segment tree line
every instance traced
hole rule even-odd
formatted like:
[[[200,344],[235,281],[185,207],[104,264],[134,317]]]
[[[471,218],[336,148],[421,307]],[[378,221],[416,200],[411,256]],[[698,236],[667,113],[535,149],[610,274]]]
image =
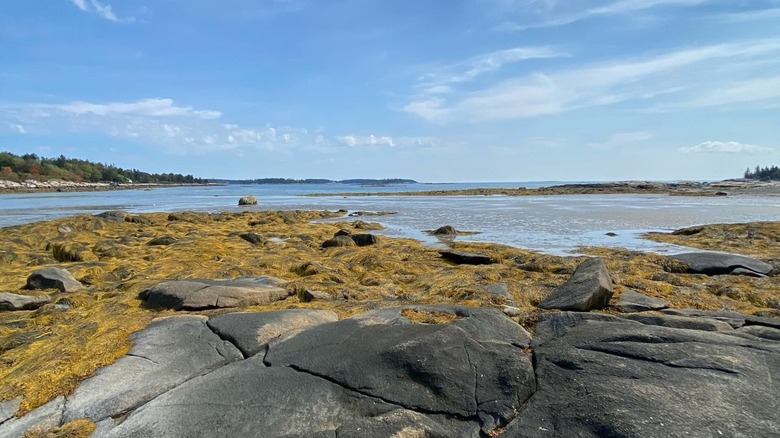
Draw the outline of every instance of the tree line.
[[[0,180],[9,180],[19,182],[27,179],[48,180],[61,180],[79,182],[154,183],[205,183],[209,181],[191,176],[171,173],[155,174],[140,171],[136,169],[123,169],[110,164],[96,163],[85,160],[70,158],[61,155],[56,158],[50,158],[40,157],[32,153],[19,156],[8,152],[0,152]]]
[[[760,166],[756,166],[752,171],[749,167],[744,173],[744,179],[767,180],[780,180],[780,168],[776,166],[766,167],[761,168]]]

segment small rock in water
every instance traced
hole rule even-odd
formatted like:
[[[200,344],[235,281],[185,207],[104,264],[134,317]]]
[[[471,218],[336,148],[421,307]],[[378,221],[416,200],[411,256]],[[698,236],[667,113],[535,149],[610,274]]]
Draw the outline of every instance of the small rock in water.
[[[253,205],[257,205],[257,199],[253,196],[244,196],[239,199],[238,204],[240,206]]]

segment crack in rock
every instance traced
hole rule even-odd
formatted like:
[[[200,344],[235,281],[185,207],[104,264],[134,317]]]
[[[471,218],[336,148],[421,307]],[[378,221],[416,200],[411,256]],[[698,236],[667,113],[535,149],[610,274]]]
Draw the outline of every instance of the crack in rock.
[[[608,348],[596,346],[591,346],[581,347],[577,346],[576,348],[580,350],[591,351],[597,352],[623,358],[659,364],[673,368],[707,370],[721,372],[734,375],[743,375],[740,372],[716,365],[708,366],[701,366],[689,365],[676,361],[668,361],[660,359],[655,359],[624,351],[615,351]]]

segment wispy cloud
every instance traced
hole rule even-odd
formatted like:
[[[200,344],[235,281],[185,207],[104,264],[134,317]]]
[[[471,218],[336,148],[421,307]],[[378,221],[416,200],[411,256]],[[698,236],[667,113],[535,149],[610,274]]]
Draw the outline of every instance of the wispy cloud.
[[[745,11],[732,13],[720,14],[714,17],[720,20],[730,22],[744,22],[775,19],[780,18],[780,8],[769,8],[767,9],[762,9]]]
[[[621,132],[610,135],[608,139],[602,142],[598,142],[590,143],[589,146],[595,149],[612,149],[646,142],[656,137],[655,133],[647,131],[638,131],[634,132]]]
[[[723,59],[737,60],[764,57],[774,58],[780,50],[780,39],[763,40],[689,48],[644,58],[610,61],[547,72],[536,72],[512,77],[480,89],[436,96],[415,94],[403,108],[405,112],[436,122],[504,120],[555,114],[575,109],[616,104],[629,101],[651,101],[657,97],[691,99],[690,94],[697,91],[701,105],[717,105],[729,101],[751,102],[766,99],[780,93],[767,87],[774,86],[774,90],[780,90],[780,78],[744,79],[742,83],[729,76],[718,77],[711,67],[722,63]],[[703,75],[705,80],[692,83],[688,78]],[[759,92],[764,86],[764,93]]]
[[[717,153],[740,154],[752,154],[773,152],[772,148],[742,143],[734,141],[706,141],[694,146],[682,147],[678,149],[682,152],[689,153]]]
[[[516,47],[495,51],[490,53],[479,55],[457,63],[443,67],[431,72],[427,72],[418,78],[421,86],[424,90],[433,94],[444,93],[449,91],[448,85],[471,81],[483,74],[496,71],[507,65],[526,60],[555,58],[571,56],[569,54],[550,47]]]
[[[149,98],[127,102],[98,103],[81,101],[59,104],[42,104],[36,103],[0,106],[0,127],[7,126],[6,131],[18,134],[32,133],[37,134],[60,135],[64,133],[97,133],[112,137],[129,139],[143,144],[163,146],[167,152],[175,154],[203,154],[221,151],[234,151],[238,153],[247,148],[277,151],[296,149],[303,150],[314,150],[327,153],[346,148],[422,147],[435,146],[440,142],[434,137],[417,137],[378,135],[356,135],[326,136],[319,130],[314,131],[303,128],[280,126],[243,126],[222,121],[222,112],[211,109],[198,109],[191,106],[181,105],[168,98]]]
[[[603,16],[622,15],[655,8],[666,7],[686,7],[697,6],[708,2],[710,0],[622,0],[611,2],[602,6],[576,10],[571,10],[571,4],[582,5],[588,3],[582,2],[567,4],[555,2],[548,2],[547,7],[541,8],[534,2],[519,2],[515,11],[518,15],[531,18],[524,22],[512,21],[507,21],[498,26],[495,30],[504,31],[519,31],[531,29],[563,26],[595,17]],[[564,11],[562,6],[567,6],[570,8]]]
[[[69,0],[72,3],[82,11],[87,12],[93,12],[100,17],[113,22],[123,22],[127,23],[136,21],[134,17],[118,17],[113,10],[112,6],[106,3],[103,3],[98,0],[89,0],[89,4],[86,0]]]

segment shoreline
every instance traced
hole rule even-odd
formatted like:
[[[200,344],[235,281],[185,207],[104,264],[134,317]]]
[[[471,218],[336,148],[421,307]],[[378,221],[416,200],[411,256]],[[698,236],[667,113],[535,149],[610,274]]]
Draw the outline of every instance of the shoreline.
[[[35,193],[72,192],[89,192],[123,190],[136,190],[171,187],[193,187],[220,186],[225,185],[220,183],[131,183],[102,183],[78,182],[59,180],[50,180],[46,181],[32,180],[26,180],[20,183],[7,180],[0,180],[0,194],[18,193],[22,194]]]
[[[375,193],[369,192],[317,193],[304,195],[314,197],[343,196],[494,196],[542,196],[608,194],[664,194],[672,196],[718,196],[741,195],[759,195],[780,196],[780,182],[774,181],[725,180],[711,183],[689,182],[670,183],[647,181],[628,181],[573,184],[566,184],[537,188],[482,188],[446,190],[418,191],[380,192]]]

